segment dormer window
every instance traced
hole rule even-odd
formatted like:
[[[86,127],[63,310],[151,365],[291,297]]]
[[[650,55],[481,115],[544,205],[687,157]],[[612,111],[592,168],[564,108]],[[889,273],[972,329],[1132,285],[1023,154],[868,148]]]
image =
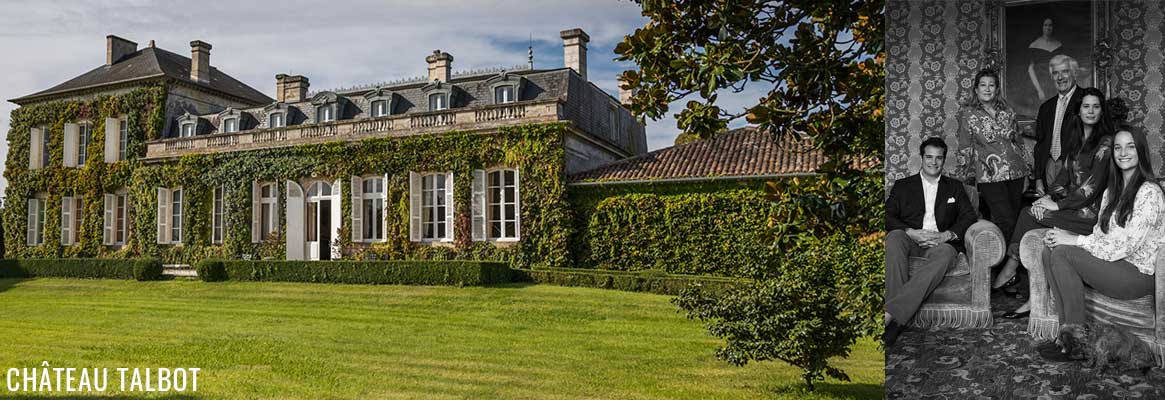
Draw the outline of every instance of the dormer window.
[[[273,113],[269,115],[268,128],[279,128],[285,126],[284,114],[280,112],[278,113]]]
[[[446,93],[435,93],[429,95],[429,111],[435,111],[448,109],[448,98]]]
[[[181,124],[180,137],[193,137],[195,134],[195,126],[196,126],[195,122],[187,122]]]
[[[508,85],[504,85],[495,87],[494,92],[494,104],[501,104],[510,103],[515,101],[514,90],[514,86]]]
[[[389,115],[388,108],[388,100],[377,100],[372,102],[371,106],[372,110],[372,117],[380,117]]]
[[[239,118],[229,118],[223,120],[223,127],[222,131],[225,133],[234,133],[239,131]]]
[[[328,104],[317,107],[317,122],[329,122],[335,120],[334,108],[332,104]]]

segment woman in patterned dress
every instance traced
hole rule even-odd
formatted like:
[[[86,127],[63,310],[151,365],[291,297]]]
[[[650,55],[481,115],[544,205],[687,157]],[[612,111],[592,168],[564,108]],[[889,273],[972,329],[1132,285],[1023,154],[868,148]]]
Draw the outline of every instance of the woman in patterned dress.
[[[1143,132],[1122,127],[1113,139],[1113,161],[1102,199],[1097,223],[1090,235],[1079,235],[1062,229],[1053,229],[1045,235],[1044,241],[1053,250],[1045,255],[1044,263],[1062,327],[1079,326],[1085,322],[1084,291],[1085,284],[1102,294],[1115,299],[1130,300],[1153,294],[1155,289],[1154,264],[1165,235],[1165,195],[1158,184],[1150,161],[1147,141]],[[1042,355],[1047,353],[1046,348],[1054,344],[1045,344],[1039,349]]]
[[[1106,185],[1111,162],[1113,131],[1112,120],[1124,120],[1123,112],[1112,113],[1112,108],[1123,109],[1123,106],[1111,107],[1106,103],[1104,94],[1096,88],[1083,88],[1080,108],[1066,131],[1069,144],[1065,149],[1066,164],[1049,188],[1049,193],[1020,212],[1016,228],[1009,241],[1007,253],[1010,257],[997,276],[992,288],[1000,288],[1010,286],[1017,282],[1016,273],[1020,264],[1018,254],[1019,244],[1025,234],[1033,229],[1057,228],[1083,235],[1091,234],[1097,219],[1100,197]],[[1030,302],[1026,302],[1016,310],[1003,315],[1004,318],[1013,319],[1027,316],[1030,311]],[[1123,102],[1114,98],[1114,102]]]
[[[961,176],[968,185],[975,185],[989,211],[991,219],[1009,239],[1012,235],[1021,206],[1025,180],[1030,172],[1024,158],[1014,110],[1001,97],[997,72],[984,68],[975,75],[974,97],[961,108],[958,115],[959,129],[957,137],[959,145],[959,156],[963,161]]]

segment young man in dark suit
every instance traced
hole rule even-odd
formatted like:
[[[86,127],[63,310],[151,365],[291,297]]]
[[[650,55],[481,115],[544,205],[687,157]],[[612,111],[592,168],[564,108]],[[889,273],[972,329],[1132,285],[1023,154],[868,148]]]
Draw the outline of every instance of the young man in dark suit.
[[[919,174],[903,178],[895,183],[886,204],[886,289],[885,294],[888,319],[884,340],[886,346],[891,346],[908,324],[922,303],[941,282],[947,270],[955,264],[959,252],[963,251],[962,239],[966,231],[978,218],[960,181],[941,175],[948,147],[941,138],[931,137],[923,142],[919,149],[922,159],[922,167]],[[910,257],[926,257],[926,264],[911,277],[908,272]]]
[[[1081,140],[1077,137],[1068,137],[1070,133],[1069,124],[1078,113],[1083,95],[1081,90],[1077,90],[1076,74],[1078,69],[1078,62],[1068,55],[1057,55],[1050,60],[1049,69],[1055,86],[1058,92],[1056,96],[1047,100],[1040,106],[1037,116],[1035,130],[1037,141],[1033,152],[1034,164],[1031,175],[1035,180],[1037,190],[1042,194],[1063,167],[1065,158],[1064,150],[1069,148],[1069,144]]]

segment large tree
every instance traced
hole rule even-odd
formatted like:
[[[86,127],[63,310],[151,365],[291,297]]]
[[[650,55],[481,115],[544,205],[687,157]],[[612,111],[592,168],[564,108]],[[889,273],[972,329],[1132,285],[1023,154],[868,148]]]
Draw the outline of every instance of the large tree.
[[[656,119],[668,112],[670,103],[690,99],[675,118],[686,136],[710,137],[741,118],[773,134],[810,139],[834,161],[822,169],[819,179],[772,181],[767,187],[781,210],[772,220],[773,250],[785,256],[750,283],[721,296],[694,290],[683,293],[675,302],[691,316],[706,322],[711,333],[727,341],[716,355],[735,364],[764,360],[781,360],[800,367],[808,387],[827,376],[848,381],[848,375],[828,362],[831,357],[844,357],[858,338],[879,333],[884,279],[879,231],[884,213],[881,169],[854,170],[854,159],[881,166],[884,142],[884,0],[796,0],[784,1],[740,0],[637,0],[649,22],[624,39],[616,48],[620,60],[633,60],[640,68],[622,74],[623,88],[635,90],[630,107],[636,114]],[[755,84],[766,94],[742,110],[726,110],[716,105],[719,94],[729,91],[739,92]]]

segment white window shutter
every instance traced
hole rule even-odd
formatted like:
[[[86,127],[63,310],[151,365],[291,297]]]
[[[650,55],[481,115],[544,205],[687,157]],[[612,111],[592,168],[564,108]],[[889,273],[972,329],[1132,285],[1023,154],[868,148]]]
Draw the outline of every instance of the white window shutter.
[[[157,188],[157,217],[156,221],[157,229],[157,243],[162,244],[170,243],[169,237],[170,201],[170,191],[165,188]]]
[[[471,209],[472,241],[481,241],[486,240],[486,206],[485,202],[486,198],[486,171],[478,169],[473,170],[473,176],[471,202]]]
[[[351,237],[353,242],[363,242],[362,231],[363,214],[362,205],[362,178],[353,176],[351,179],[351,204],[352,216]]]
[[[410,240],[418,243],[421,239],[421,200],[421,179],[420,175],[411,171],[409,172],[410,220]]]
[[[260,185],[256,182],[252,182],[251,188],[252,196],[252,226],[251,230],[252,236],[252,243],[259,243],[264,236],[262,232],[261,221]]]
[[[118,150],[120,120],[116,118],[105,118],[105,125],[104,152],[104,158],[106,163],[110,163],[118,161]]]
[[[454,225],[456,209],[453,202],[453,193],[454,189],[453,178],[453,173],[451,172],[446,174],[445,202],[446,206],[446,241],[454,241]]]
[[[79,133],[78,124],[72,123],[66,123],[64,126],[63,149],[63,167],[77,167],[77,146]]]
[[[43,144],[42,130],[39,128],[30,128],[29,151],[29,169],[39,169],[43,164],[40,160],[38,153]]]
[[[73,198],[66,196],[62,197],[61,208],[61,244],[65,246],[72,245],[73,243],[72,234],[73,230],[72,226],[73,220]]]
[[[36,231],[38,223],[37,219],[38,215],[37,206],[37,199],[27,199],[27,208],[28,212],[27,223],[27,231],[26,244],[30,246],[36,245]]]
[[[385,174],[382,182],[382,206],[380,226],[381,230],[381,242],[388,242],[387,233],[388,207],[389,198],[388,194],[389,178],[388,174]]]
[[[514,238],[520,240],[521,236],[521,210],[520,181],[521,183],[519,172],[517,168],[514,169],[514,174],[515,210],[515,227]]]
[[[103,245],[114,245],[114,225],[116,201],[116,196],[112,194],[104,194],[104,208],[103,231]]]
[[[332,205],[330,209],[331,224],[333,229],[331,233],[331,242],[330,247],[332,260],[338,260],[342,258],[342,248],[340,245],[340,235],[342,223],[342,191],[341,178],[332,182],[333,189],[331,197]]]

